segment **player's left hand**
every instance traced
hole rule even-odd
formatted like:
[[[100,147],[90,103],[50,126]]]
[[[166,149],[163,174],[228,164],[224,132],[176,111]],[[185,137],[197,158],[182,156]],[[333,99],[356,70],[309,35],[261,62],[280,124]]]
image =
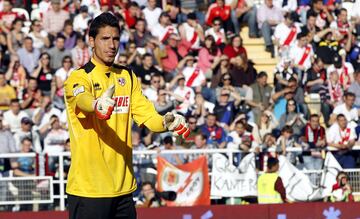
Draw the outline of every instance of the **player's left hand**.
[[[186,122],[185,118],[181,115],[168,112],[164,117],[163,122],[164,120],[165,127],[170,131],[172,131],[174,136],[182,136],[184,139],[188,137],[190,133],[190,131]]]

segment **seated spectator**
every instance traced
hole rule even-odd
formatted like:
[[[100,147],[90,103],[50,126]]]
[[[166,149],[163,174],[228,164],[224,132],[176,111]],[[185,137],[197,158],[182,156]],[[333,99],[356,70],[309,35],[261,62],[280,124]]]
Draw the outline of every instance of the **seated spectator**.
[[[226,38],[224,30],[222,27],[222,22],[220,18],[218,17],[212,21],[212,27],[211,27],[205,31],[205,37],[209,36],[211,35],[214,39],[217,46],[223,50],[225,46],[227,38],[226,40]]]
[[[324,67],[324,63],[321,58],[316,58],[313,63],[311,68],[306,71],[303,79],[306,91],[310,93],[318,93],[321,95],[319,96],[324,96],[327,91],[326,92],[327,76],[326,71]]]
[[[42,98],[42,94],[40,89],[38,87],[38,83],[36,78],[30,77],[29,77],[27,86],[24,90],[23,88],[21,99],[21,108],[24,109],[28,109],[31,111],[39,106]],[[32,112],[29,113],[32,114]]]
[[[184,164],[185,160],[185,158],[183,154],[179,153],[180,154],[160,154],[159,156],[165,159],[170,163],[174,165],[179,165]],[[163,140],[163,146],[160,147],[160,151],[163,150],[171,150],[182,149],[179,147],[174,145],[173,141],[172,136],[166,136]]]
[[[210,150],[215,148],[213,144],[207,144],[207,136],[201,133],[199,133],[194,136],[194,142],[190,149],[205,149]],[[190,162],[199,158],[199,156],[205,156],[207,159],[209,169],[211,169],[212,165],[212,156],[208,153],[196,153],[192,154],[189,154],[187,158],[187,161]]]
[[[9,83],[16,91],[18,95],[24,87],[25,89],[26,82],[26,78],[27,74],[25,68],[21,65],[19,61],[19,57],[16,55],[12,56],[11,56],[9,65],[5,75],[7,81],[9,81]]]
[[[242,23],[247,22],[247,24],[249,28],[249,38],[257,38],[258,36],[258,30],[256,18],[257,8],[253,1],[238,1],[234,0],[236,1],[232,1],[231,5],[232,9],[232,15],[231,13],[233,24],[234,22],[235,29],[235,33],[236,33],[240,32],[240,28],[242,24]]]
[[[195,142],[195,138],[199,133],[200,135],[200,130],[197,124],[198,122],[197,117],[192,115],[191,115],[187,117],[187,121],[189,125],[189,127],[190,133],[186,139],[182,138],[176,138],[176,144],[185,148],[189,148],[193,146]],[[207,139],[207,138],[208,137],[204,138]]]
[[[56,69],[61,68],[62,64],[62,61],[65,56],[71,56],[71,54],[70,50],[66,49],[65,46],[65,37],[61,35],[58,35],[56,38],[55,46],[53,47],[47,51],[51,58],[50,66],[52,69]]]
[[[20,150],[17,148],[15,140],[12,134],[9,130],[4,127],[3,123],[4,119],[2,114],[0,114],[0,152],[1,154],[8,153],[14,153]],[[0,161],[0,171],[3,175],[4,171],[10,170],[5,167],[5,162],[9,161],[8,160],[4,158],[1,158]]]
[[[229,65],[230,67],[229,58],[228,59],[227,55],[222,55],[221,54],[220,59],[218,64],[213,71],[212,79],[211,80],[211,84],[210,88],[215,88],[220,85],[219,84],[221,81],[221,77],[222,79],[223,75],[229,73]]]
[[[218,48],[214,39],[212,35],[205,37],[205,40],[204,47],[199,50],[198,62],[198,66],[204,73],[206,77],[210,79],[213,75],[213,71],[219,63],[220,61],[221,52],[219,48]]]
[[[339,76],[337,73],[338,72],[330,72],[329,77],[327,88],[328,95],[327,102],[331,105],[332,109],[339,105],[341,105],[343,102],[344,90],[340,83]]]
[[[220,126],[222,126],[225,130],[229,131],[229,126],[234,119],[235,117],[235,113],[237,110],[239,105],[242,100],[240,96],[237,92],[233,92],[229,90],[223,88],[220,92],[220,96],[217,101],[215,105],[214,112],[215,113]],[[235,100],[231,101],[230,100],[230,96]]]
[[[235,92],[235,93],[239,94],[242,99],[245,99],[247,93],[247,89],[240,87],[233,86],[233,82],[232,77],[229,73],[225,73],[221,75],[220,82],[216,88],[215,90],[216,96],[216,102],[220,98],[222,89],[223,90],[227,90],[231,92]],[[230,95],[229,101],[233,101],[236,99]]]
[[[160,115],[164,115],[168,112],[170,112],[176,108],[177,108],[177,102],[183,102],[184,100],[184,98],[182,96],[178,95],[171,91],[168,91],[163,89],[159,89],[158,92],[158,98],[156,102],[154,104],[155,108]],[[187,112],[187,108],[186,111],[184,112]]]
[[[323,29],[331,23],[334,19],[330,10],[329,11],[326,5],[325,6],[322,0],[315,0],[311,2],[311,6],[310,10],[307,11],[308,15],[309,13],[313,13],[317,14],[316,22],[316,26],[320,29],[322,30]]]
[[[330,200],[332,202],[354,202],[354,197],[352,193],[352,189],[350,184],[349,181],[349,177],[347,173],[342,171],[341,171],[337,174],[336,179],[336,183],[332,186],[332,190]]]
[[[13,171],[14,176],[21,176],[19,177],[28,176],[34,176],[35,174],[35,157],[21,157],[14,159],[11,163],[11,164]],[[31,147],[32,149],[32,143],[31,139],[25,137],[25,138],[22,139],[21,144],[20,153],[27,153],[32,152]]]
[[[17,99],[11,99],[10,104],[9,110],[3,113],[3,123],[6,128],[9,128],[12,133],[14,133],[20,130],[21,124],[21,119],[25,117],[28,117],[28,114],[23,111],[20,107],[19,100]]]
[[[324,149],[326,145],[326,137],[325,128],[321,126],[319,122],[320,118],[318,114],[313,114],[310,116],[310,120],[302,130],[301,143],[304,147],[303,157],[304,161],[304,165],[307,170],[320,170],[322,167],[323,161],[320,149],[321,150]]]
[[[37,79],[38,86],[40,90],[41,90],[43,95],[47,96],[51,96],[53,91],[56,89],[55,84],[55,71],[54,69],[50,67],[51,59],[50,55],[45,52],[40,55],[38,65],[32,73],[31,76]]]
[[[169,14],[166,12],[162,12],[160,15],[159,19],[159,23],[153,27],[151,32],[152,36],[157,37],[160,42],[163,43],[167,41],[169,37],[173,34],[178,35],[178,32],[175,26],[173,25],[172,25]]]
[[[235,33],[234,24],[232,23],[231,16],[231,9],[230,5],[227,5],[224,0],[216,0],[215,3],[211,4],[209,7],[205,17],[206,23],[209,26],[213,25],[212,24],[213,19],[214,19],[219,16],[222,21],[223,25],[223,27],[227,35],[229,35]]]
[[[207,144],[213,144],[215,148],[224,148],[226,144],[226,134],[223,128],[217,125],[217,119],[215,114],[209,113],[206,117],[206,121],[204,125],[201,126],[201,132],[207,136]]]
[[[308,32],[309,34],[309,38],[310,38],[309,42],[314,43],[315,43],[314,39],[315,35],[321,30],[316,26],[316,20],[317,14],[313,12],[314,13],[307,13],[306,16],[306,24],[302,27],[301,28],[302,32]]]
[[[44,30],[53,37],[57,37],[55,36],[63,29],[65,21],[69,19],[69,13],[61,8],[60,1],[61,0],[52,0],[51,2],[51,6],[48,11],[45,12],[43,16],[43,22]]]
[[[281,153],[282,155],[286,156],[289,161],[294,165],[296,164],[297,160],[296,161],[296,156],[297,154],[293,152],[288,152],[287,149],[290,149],[296,147],[301,147],[301,145],[297,144],[293,136],[293,130],[291,126],[286,125],[286,126],[283,127],[281,131],[281,135],[277,140],[277,151]]]
[[[342,40],[340,42],[341,45],[344,46],[348,38],[350,37],[349,32],[350,27],[350,23],[348,20],[348,16],[347,11],[345,8],[341,8],[338,13],[337,16],[337,20],[332,21],[330,25],[330,28],[335,29],[337,30],[338,34],[342,36]]]
[[[134,71],[139,79],[141,80],[141,84],[144,85],[149,86],[151,83],[151,79],[152,75],[156,74],[158,75],[162,75],[162,72],[161,72],[155,67],[153,63],[154,63],[153,57],[150,53],[146,53],[142,55],[142,61],[141,65],[138,65],[134,67]]]
[[[275,70],[274,80],[275,90],[276,92],[283,89],[287,86],[288,86],[288,80],[293,77],[297,79],[298,77],[298,75],[293,71],[292,64],[292,60],[288,57],[282,57],[281,61],[276,65]]]
[[[255,82],[257,74],[257,72],[255,68],[253,63],[249,61],[240,55],[238,55],[229,62],[233,65],[231,65],[229,72],[232,77],[233,81],[233,85],[238,87],[249,86]]]
[[[273,35],[274,29],[277,25],[283,21],[283,15],[281,9],[273,5],[273,0],[265,0],[265,2],[258,8],[257,13],[257,21],[259,29],[260,29],[265,42],[266,50],[266,51],[271,53],[272,56],[274,56],[274,48],[271,36]]]
[[[355,108],[359,109],[360,107],[360,69],[356,70],[354,76],[354,81],[353,81],[347,91],[355,94],[355,102],[354,104]]]
[[[56,89],[53,99],[54,97],[54,105],[58,108],[63,110],[65,109],[64,96],[64,83],[65,81],[74,69],[72,60],[70,56],[65,56],[62,63],[63,63],[61,68],[58,69],[55,73],[55,79]]]
[[[88,46],[85,42],[85,37],[78,37],[76,41],[76,45],[75,47],[71,49],[71,55],[72,61],[74,68],[79,68],[83,66],[88,62],[90,61],[91,52],[89,47]],[[66,57],[65,55],[64,57]]]
[[[184,114],[188,113],[189,109],[195,102],[195,94],[192,88],[185,86],[185,77],[181,74],[176,75],[170,84],[170,88],[173,89],[173,94],[171,99],[173,100],[177,100],[178,104],[177,102],[175,110],[180,113],[186,115]],[[172,85],[172,84],[176,83],[176,86]]]
[[[335,120],[339,114],[340,114],[344,115],[347,121],[349,126],[355,128],[358,126],[357,123],[359,118],[359,114],[357,108],[354,107],[355,98],[355,94],[350,92],[346,92],[344,96],[344,103],[339,105],[335,107],[331,115],[331,122],[335,122]]]
[[[22,139],[27,138],[28,138],[31,140],[32,144],[32,151],[38,153],[42,152],[42,147],[40,141],[40,137],[38,133],[31,127],[33,127],[33,123],[31,119],[27,117],[25,117],[21,119],[21,125],[20,130],[14,133],[14,137],[17,149],[18,149],[19,152],[21,148],[21,143]]]
[[[196,14],[192,12],[187,15],[187,21],[179,25],[179,31],[182,42],[185,44],[189,51],[196,51],[201,48],[200,47],[200,43],[205,41],[204,40],[204,31],[200,24],[197,21]]]
[[[155,189],[152,183],[147,181],[145,182],[143,182],[141,186],[141,194],[139,198],[136,203],[136,207],[159,207],[165,205],[161,199],[155,194]]]
[[[69,19],[64,22],[64,26],[62,30],[58,35],[60,35],[64,37],[65,39],[64,44],[64,48],[70,50],[75,47],[77,40],[80,34],[74,31],[72,20]]]
[[[136,21],[139,17],[140,18],[141,11],[139,6],[137,2],[129,2],[127,5],[126,9],[123,11],[122,16],[124,17],[126,24],[129,29],[133,29],[135,27]]]
[[[351,63],[347,62],[345,62],[345,56],[342,57],[338,55],[335,55],[333,58],[333,64],[328,67],[327,70],[328,74],[335,72],[339,75],[339,81],[344,90],[347,90],[350,86],[350,85],[354,80],[354,69]]]
[[[8,0],[4,0],[2,9],[0,13],[0,20],[3,22],[0,22],[0,28],[1,32],[3,32],[7,34],[10,32],[11,26],[13,22],[16,18],[23,18],[21,15],[16,12],[13,11],[13,5],[12,1]]]
[[[254,116],[254,122],[259,122],[260,116],[262,111],[270,108],[272,88],[267,82],[268,76],[266,72],[262,71],[258,73],[256,77],[256,81],[252,84],[251,84],[249,89],[248,90],[248,94],[249,96],[247,100],[247,104],[250,106]]]
[[[259,123],[258,124],[259,132],[259,136],[262,142],[265,141],[265,136],[272,133],[275,128],[278,127],[279,124],[274,115],[273,115],[271,111],[266,110],[262,112]]]
[[[196,92],[195,95],[195,104],[192,105],[189,110],[191,115],[196,116],[198,119],[198,125],[200,125],[204,124],[205,116],[206,118],[209,113],[213,113],[214,111],[215,104],[211,102],[205,100],[201,92]]]
[[[148,0],[147,3],[146,7],[143,9],[142,8],[142,12],[144,15],[145,21],[146,19],[147,28],[150,32],[159,22],[158,21],[162,11],[162,9],[158,7],[156,7],[156,0]]]
[[[261,143],[261,140],[259,134],[259,130],[257,124],[249,120],[252,119],[244,113],[240,112],[239,112],[236,117],[233,121],[230,126],[230,131],[231,131],[235,130],[235,126],[238,121],[240,121],[244,124],[246,131],[250,132],[252,135],[254,139],[254,146],[256,142],[256,146]]]
[[[357,32],[353,30],[349,40],[351,42],[348,42],[345,48],[348,53],[347,59],[348,58],[350,63],[353,65],[354,69],[360,69],[360,41],[359,43],[360,36],[360,31],[358,32]],[[359,26],[360,28],[360,25]]]
[[[89,26],[88,25],[89,20],[91,20],[91,18],[88,11],[88,7],[85,5],[81,6],[80,6],[79,10],[79,14],[77,14],[74,18],[73,23],[73,27],[75,31],[80,33],[83,35],[84,35]]]
[[[40,51],[36,48],[33,47],[33,41],[31,37],[25,37],[23,44],[23,47],[17,50],[17,54],[19,58],[20,63],[26,70],[28,74],[32,73],[38,63],[38,60],[40,55]]]
[[[206,82],[206,80],[204,72],[198,67],[197,62],[195,62],[195,57],[191,55],[189,55],[179,62],[178,67],[180,70],[185,79],[185,86],[190,87],[196,87],[203,86]]]
[[[245,124],[241,121],[237,121],[235,124],[235,130],[230,132],[227,137],[227,148],[234,149],[239,149],[243,151],[245,153],[249,152],[251,148],[253,148],[256,144],[255,140],[252,134],[246,130],[246,128]]]
[[[33,39],[33,44],[34,48],[41,50],[45,49],[50,47],[50,41],[48,35],[48,34],[42,27],[41,21],[37,20],[33,20],[30,29],[30,33],[27,35]]]
[[[286,12],[284,16],[284,21],[278,24],[275,28],[274,35],[275,40],[275,45],[277,45],[279,54],[281,57],[289,55],[288,54],[288,49],[295,44],[297,36],[297,34],[301,32],[301,29],[299,24],[299,20],[298,16],[296,12]]]
[[[355,161],[354,154],[351,148],[355,145],[356,137],[355,129],[348,123],[346,118],[344,114],[338,114],[336,118],[336,122],[327,130],[326,135],[326,139],[329,147],[338,150],[332,152],[334,156],[341,166],[343,168],[355,168]]]
[[[285,12],[292,11],[296,11],[296,10],[298,7],[298,2],[295,0],[287,0],[289,1],[283,0],[274,0],[274,5],[277,7],[283,9],[281,10]]]
[[[158,98],[158,91],[161,87],[161,82],[162,78],[160,74],[152,74],[151,77],[150,86],[149,86],[143,90],[144,95],[151,101],[154,102],[156,102]]]
[[[150,38],[151,37],[151,33],[145,28],[147,28],[145,20],[141,19],[139,19],[136,21],[135,30],[130,36],[131,40],[135,42],[136,46],[141,48],[145,47],[146,43],[146,40]]]
[[[230,59],[230,63],[233,64],[234,64],[235,61],[234,61],[236,57],[240,55],[246,63],[247,61],[247,54],[246,50],[243,46],[242,41],[242,37],[241,39],[240,35],[234,35],[236,36],[232,37],[230,41],[231,43],[227,45],[224,49],[223,53]]]
[[[304,114],[298,112],[297,105],[294,99],[290,99],[287,101],[286,108],[286,112],[280,117],[279,124],[279,129],[282,130],[285,126],[289,126],[292,127],[293,135],[294,139],[297,141],[301,135],[301,132],[304,126],[306,125],[307,121],[304,117]]]
[[[18,49],[20,49],[24,40],[25,36],[25,35],[22,31],[23,24],[23,20],[19,18],[17,18],[13,21],[11,30],[7,36],[7,44],[8,50],[11,54],[12,55],[16,55]]]
[[[5,76],[5,72],[0,72],[0,109],[1,111],[5,111],[8,110],[12,99],[16,98],[16,93],[15,89],[11,86],[7,84]]]

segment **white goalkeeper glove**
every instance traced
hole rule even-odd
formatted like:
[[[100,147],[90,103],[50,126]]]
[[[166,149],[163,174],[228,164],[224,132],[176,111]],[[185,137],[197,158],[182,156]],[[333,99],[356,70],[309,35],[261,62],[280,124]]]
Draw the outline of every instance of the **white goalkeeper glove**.
[[[164,116],[164,123],[166,128],[170,131],[172,131],[174,136],[182,136],[184,139],[188,137],[190,133],[190,131],[184,117],[178,114],[174,114],[169,112]]]
[[[109,119],[111,115],[113,110],[114,110],[115,100],[112,99],[115,89],[115,85],[111,85],[99,98],[95,100],[94,108],[96,116],[101,120],[105,120]]]

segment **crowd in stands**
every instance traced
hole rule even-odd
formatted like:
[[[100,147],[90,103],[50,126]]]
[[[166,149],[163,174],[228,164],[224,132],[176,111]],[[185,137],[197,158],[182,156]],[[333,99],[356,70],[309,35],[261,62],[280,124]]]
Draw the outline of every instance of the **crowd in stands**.
[[[286,155],[291,162],[299,168],[322,169],[324,149],[337,149],[333,153],[343,168],[357,168],[360,162],[358,150],[353,150],[359,137],[360,79],[360,0],[342,0],[184,0],[41,0],[24,1],[14,0],[0,0],[0,153],[52,152],[69,151],[63,83],[74,69],[80,68],[90,60],[92,52],[88,44],[87,32],[91,20],[102,12],[110,12],[117,16],[121,30],[120,47],[115,63],[119,65],[125,65],[132,69],[141,82],[144,95],[153,103],[160,114],[172,111],[186,116],[191,130],[190,136],[185,139],[172,139],[167,133],[157,134],[135,124],[133,130],[133,146],[135,150],[192,149],[230,148],[244,151],[233,161],[238,163],[243,155],[252,151],[258,154],[258,168],[263,169],[265,156]],[[264,49],[279,60],[273,72],[256,71],[257,60],[248,58],[247,49],[240,34],[245,25],[249,28],[249,38],[264,38]],[[10,167],[16,176],[35,175],[34,160],[19,158],[7,163],[1,159],[0,169],[3,173]],[[197,156],[166,155],[166,159],[173,164],[180,164],[193,160]],[[139,168],[153,165],[151,158],[134,156],[134,162]],[[307,99],[319,101],[319,110],[312,109]],[[286,152],[290,148],[302,148],[304,152]],[[56,161],[50,161],[50,171],[56,171]]]

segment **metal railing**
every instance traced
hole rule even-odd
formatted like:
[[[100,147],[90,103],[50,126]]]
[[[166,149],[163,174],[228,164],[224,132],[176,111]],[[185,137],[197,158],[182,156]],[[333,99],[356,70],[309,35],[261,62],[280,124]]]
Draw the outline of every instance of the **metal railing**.
[[[55,199],[59,199],[60,210],[65,210],[65,200],[67,196],[65,192],[65,186],[67,182],[63,171],[58,171],[58,179],[54,179],[50,176],[15,177],[14,176],[8,177],[0,177],[0,205],[25,204],[48,203],[52,203]],[[204,154],[211,156],[216,153],[224,153],[228,155],[229,162],[233,163],[234,153],[243,153],[243,151],[231,149],[180,149],[178,150],[163,150],[159,152],[155,150],[143,150],[139,151],[135,150],[133,152],[133,156],[153,156],[155,157],[164,154],[181,154],[185,155]],[[360,195],[360,169],[347,169],[346,171],[349,175],[354,194]],[[320,182],[322,170],[305,170],[304,173],[309,176],[311,182],[316,186],[320,186]],[[60,153],[51,153],[47,155],[50,157],[58,157],[59,170],[64,170],[64,157],[70,157],[70,152],[62,152]],[[12,153],[8,154],[0,154],[0,158],[9,158],[30,157],[34,158],[38,155],[34,153]],[[1,185],[7,186],[6,197],[12,197],[4,200],[1,199],[1,198]],[[23,196],[19,195],[15,190],[20,188],[28,188],[28,194]],[[301,152],[302,148],[288,148],[287,152]],[[59,190],[59,194],[54,194],[53,188],[55,184],[58,184]],[[152,160],[156,162],[156,158]],[[210,170],[208,175],[211,175]],[[356,150],[359,150],[357,146]]]

